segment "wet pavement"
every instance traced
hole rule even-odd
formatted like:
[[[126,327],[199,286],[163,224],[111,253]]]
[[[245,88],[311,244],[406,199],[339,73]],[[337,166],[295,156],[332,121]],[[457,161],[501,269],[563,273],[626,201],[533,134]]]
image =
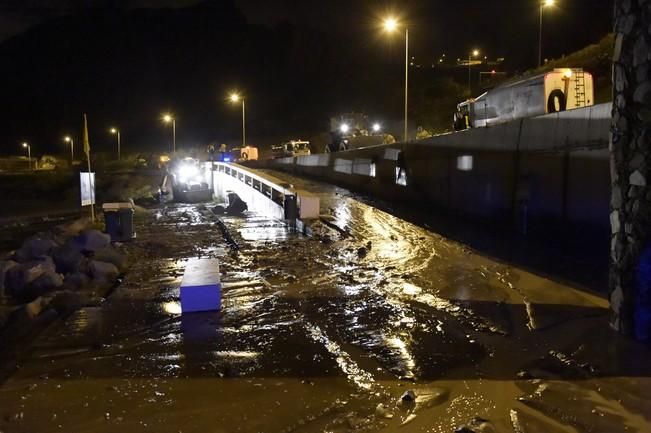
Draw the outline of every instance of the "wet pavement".
[[[137,216],[138,240],[125,246],[133,265],[123,284],[102,304],[86,308],[49,328],[33,344],[31,354],[0,390],[0,432],[349,432],[451,432],[463,425],[475,425],[477,431],[525,433],[582,432],[651,432],[651,350],[617,335],[608,328],[606,300],[479,255],[468,248],[367,205],[347,191],[320,183],[274,174],[321,196],[323,218],[313,224],[313,237],[302,236],[263,216],[227,217],[223,220],[240,249],[234,249],[225,241],[213,214],[202,205],[168,205]],[[180,316],[179,285],[188,258],[215,257],[222,261],[223,311]]]

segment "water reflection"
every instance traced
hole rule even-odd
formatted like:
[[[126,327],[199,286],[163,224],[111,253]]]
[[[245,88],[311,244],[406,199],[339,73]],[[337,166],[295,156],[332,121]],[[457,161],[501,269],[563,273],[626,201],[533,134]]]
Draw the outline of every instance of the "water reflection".
[[[167,313],[171,315],[180,315],[182,312],[182,310],[180,302],[176,301],[171,301],[169,302],[164,302],[162,305],[163,310]]]

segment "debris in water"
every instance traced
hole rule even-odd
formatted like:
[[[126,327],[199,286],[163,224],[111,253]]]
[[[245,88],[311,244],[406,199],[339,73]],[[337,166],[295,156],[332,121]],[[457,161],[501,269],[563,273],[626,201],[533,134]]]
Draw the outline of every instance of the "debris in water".
[[[388,419],[392,419],[394,415],[391,411],[386,408],[386,407],[381,403],[377,405],[375,413],[377,417]]]
[[[455,430],[455,433],[496,433],[494,426],[487,420],[480,417],[475,417],[466,425],[460,427]]]
[[[401,426],[407,425],[408,424],[413,421],[416,417],[416,414],[412,414],[414,413],[411,414],[410,413],[400,425]]]
[[[402,395],[400,399],[403,404],[411,404],[415,403],[416,397],[416,393],[412,390],[406,390]]]

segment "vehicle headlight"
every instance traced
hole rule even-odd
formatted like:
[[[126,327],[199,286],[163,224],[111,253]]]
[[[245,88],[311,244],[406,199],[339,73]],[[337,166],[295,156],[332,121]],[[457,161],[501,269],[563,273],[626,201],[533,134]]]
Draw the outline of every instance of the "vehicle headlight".
[[[198,177],[199,171],[197,167],[193,165],[181,165],[178,170],[179,180],[183,183],[193,180]]]

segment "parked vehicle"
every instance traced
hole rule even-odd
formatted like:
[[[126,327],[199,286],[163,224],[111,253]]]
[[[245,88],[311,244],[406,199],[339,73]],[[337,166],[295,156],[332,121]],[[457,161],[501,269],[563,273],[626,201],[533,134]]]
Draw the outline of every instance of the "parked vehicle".
[[[272,146],[272,152],[273,158],[280,158],[289,157],[311,155],[310,145],[310,141],[296,140],[292,140],[278,145]]]
[[[580,69],[565,68],[556,70],[541,75],[501,85],[483,94],[477,98],[464,101],[457,106],[457,111],[454,116],[454,129],[458,130],[488,126],[503,123],[522,118],[530,117],[594,105],[594,98],[593,79],[592,75]]]

